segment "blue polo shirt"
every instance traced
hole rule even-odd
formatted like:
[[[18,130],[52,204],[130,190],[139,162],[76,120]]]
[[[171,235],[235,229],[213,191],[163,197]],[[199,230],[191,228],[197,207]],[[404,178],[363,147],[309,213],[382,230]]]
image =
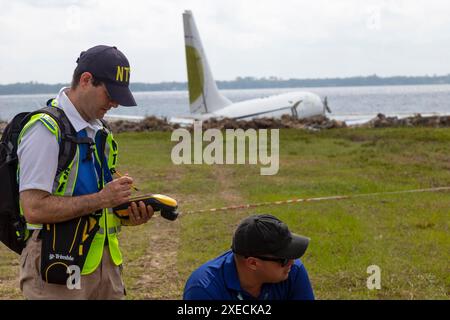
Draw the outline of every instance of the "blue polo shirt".
[[[289,273],[288,279],[278,283],[269,283],[263,284],[261,291],[260,296],[256,299],[246,292],[241,288],[238,276],[233,252],[230,250],[218,257],[205,263],[192,273],[185,286],[183,299],[187,300],[313,300],[314,296],[307,272],[301,261],[299,259],[294,262]]]

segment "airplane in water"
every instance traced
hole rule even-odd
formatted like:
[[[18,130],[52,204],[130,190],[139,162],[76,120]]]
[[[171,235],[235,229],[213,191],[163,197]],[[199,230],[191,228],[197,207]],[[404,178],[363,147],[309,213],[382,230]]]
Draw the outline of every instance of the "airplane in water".
[[[191,11],[186,10],[183,14],[183,16],[186,56],[188,79],[188,84],[190,108],[191,116],[195,119],[203,120],[210,118],[250,119],[256,117],[279,117],[285,114],[291,115],[298,118],[306,118],[319,115],[325,115],[326,112],[331,112],[328,106],[327,97],[322,101],[318,95],[311,92],[290,92],[263,98],[254,99],[233,103],[219,92],[215,81],[212,75],[206,55]],[[171,118],[172,121],[184,122],[182,118]]]

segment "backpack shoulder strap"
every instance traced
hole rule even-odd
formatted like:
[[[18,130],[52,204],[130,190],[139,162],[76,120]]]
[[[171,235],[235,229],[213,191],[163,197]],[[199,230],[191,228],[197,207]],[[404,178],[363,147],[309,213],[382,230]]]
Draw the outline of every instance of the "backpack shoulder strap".
[[[56,121],[59,127],[60,131],[60,146],[59,151],[58,162],[57,175],[63,171],[69,166],[73,159],[76,153],[76,147],[77,141],[76,132],[73,126],[70,122],[67,116],[63,110],[57,107],[45,107],[38,111],[43,113],[52,118]]]
[[[109,136],[109,134],[112,134],[112,130],[111,127],[107,121],[103,119],[99,119],[100,123],[102,124],[103,128]]]
[[[31,126],[36,121],[40,120],[55,136],[59,144],[58,166],[56,175],[58,175],[68,167],[72,161],[76,153],[77,144],[83,144],[81,143],[91,144],[94,142],[89,138],[77,138],[77,134],[64,111],[60,108],[53,106],[49,106],[30,113],[24,118],[22,123],[23,127],[22,135],[27,130],[27,126]]]

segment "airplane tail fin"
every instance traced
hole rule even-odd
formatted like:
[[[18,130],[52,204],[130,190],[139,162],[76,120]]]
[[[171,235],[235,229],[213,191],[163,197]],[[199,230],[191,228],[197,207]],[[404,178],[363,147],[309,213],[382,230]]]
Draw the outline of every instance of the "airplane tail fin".
[[[191,113],[211,113],[233,103],[222,95],[221,95],[213,78],[210,69],[192,13],[191,11],[186,10],[183,14],[184,30],[186,55],[190,108]]]

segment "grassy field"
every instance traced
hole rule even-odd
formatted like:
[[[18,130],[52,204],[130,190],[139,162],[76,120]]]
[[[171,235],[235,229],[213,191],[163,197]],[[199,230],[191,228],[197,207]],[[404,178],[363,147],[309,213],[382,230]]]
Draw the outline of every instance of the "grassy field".
[[[197,266],[229,249],[234,228],[242,218],[253,213],[272,213],[286,222],[294,232],[308,236],[312,239],[308,250],[302,260],[307,268],[317,299],[450,299],[450,213],[448,192],[381,195],[336,201],[325,201],[261,207],[257,209],[183,215],[174,223],[156,216],[145,226],[125,228],[121,235],[121,242],[124,255],[124,277],[129,299],[180,299],[186,279]],[[450,186],[450,129],[400,128],[396,129],[341,129],[312,133],[296,130],[280,130],[280,171],[275,176],[260,176],[260,166],[241,165],[215,166],[199,165],[173,165],[169,157],[174,143],[170,141],[170,133],[128,133],[116,135],[120,146],[119,171],[128,173],[135,178],[135,184],[145,191],[170,195],[179,201],[180,211],[205,209],[223,206],[300,198],[358,194]],[[0,297],[4,299],[22,298],[18,286],[18,257],[1,246],[0,251]],[[367,268],[370,264],[381,267],[381,290],[367,290]]]

